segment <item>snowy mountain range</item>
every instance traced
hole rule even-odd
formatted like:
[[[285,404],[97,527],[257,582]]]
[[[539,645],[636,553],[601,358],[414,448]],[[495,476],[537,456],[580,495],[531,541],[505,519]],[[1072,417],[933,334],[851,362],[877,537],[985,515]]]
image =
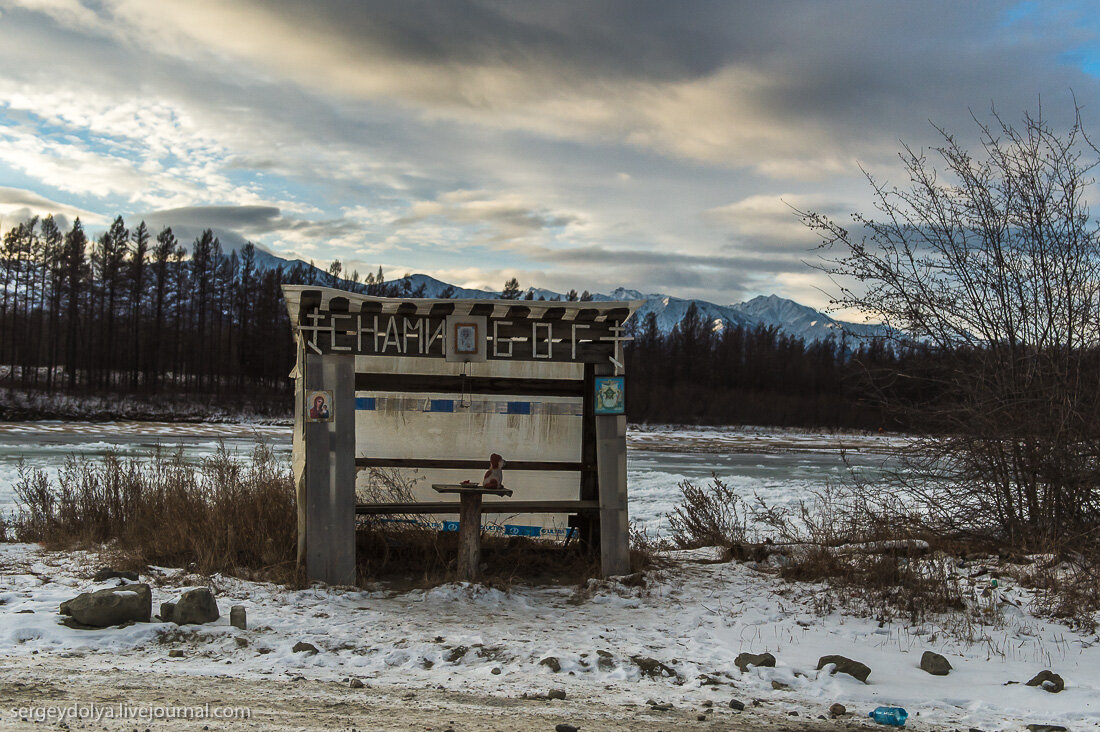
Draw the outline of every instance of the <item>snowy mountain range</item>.
[[[645,302],[635,316],[640,324],[651,312],[655,314],[659,330],[666,334],[679,324],[693,303],[700,314],[716,332],[728,326],[754,327],[761,324],[777,328],[782,332],[810,343],[833,337],[839,339],[843,335],[853,347],[888,334],[884,325],[860,324],[837,320],[813,308],[775,295],[759,296],[740,303],[721,305],[698,299],[685,299],[657,293],[645,294],[635,290],[620,287],[607,294],[593,294],[592,299],[598,301],[641,300]],[[424,274],[412,274],[389,282],[400,287],[411,295],[428,298],[497,299],[501,292],[458,287]],[[285,267],[299,264],[268,253],[257,249],[257,263],[264,267]],[[541,288],[529,288],[523,292],[533,299],[565,299],[564,294]],[[319,272],[318,281],[323,283],[329,275]]]

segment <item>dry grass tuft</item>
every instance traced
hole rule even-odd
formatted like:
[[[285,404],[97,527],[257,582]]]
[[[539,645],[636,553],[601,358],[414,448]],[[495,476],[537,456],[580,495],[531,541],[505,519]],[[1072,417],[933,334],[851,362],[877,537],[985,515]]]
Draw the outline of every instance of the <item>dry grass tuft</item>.
[[[294,579],[297,521],[293,483],[289,469],[277,460],[269,446],[260,441],[246,460],[239,460],[223,446],[197,466],[184,462],[182,451],[168,452],[157,449],[145,459],[123,459],[110,454],[97,461],[71,456],[53,481],[42,470],[21,468],[16,487],[17,507],[12,526],[18,540],[38,542],[51,549],[96,549],[108,555],[117,568],[139,569],[149,565],[188,567],[205,574],[221,572],[286,581]]]

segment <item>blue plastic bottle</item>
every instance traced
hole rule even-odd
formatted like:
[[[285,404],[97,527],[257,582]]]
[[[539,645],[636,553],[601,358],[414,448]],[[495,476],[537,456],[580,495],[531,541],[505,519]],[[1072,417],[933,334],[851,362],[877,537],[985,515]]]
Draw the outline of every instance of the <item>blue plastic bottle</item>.
[[[878,723],[889,726],[904,727],[908,716],[907,712],[903,708],[895,707],[878,707],[867,715]]]

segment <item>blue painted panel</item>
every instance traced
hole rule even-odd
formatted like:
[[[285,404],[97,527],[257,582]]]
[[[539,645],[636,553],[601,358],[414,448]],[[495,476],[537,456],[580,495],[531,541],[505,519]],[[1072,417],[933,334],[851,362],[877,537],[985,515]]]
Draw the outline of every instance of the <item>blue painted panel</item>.
[[[429,412],[454,412],[454,400],[448,399],[432,399],[430,402]]]
[[[363,410],[372,411],[376,409],[376,398],[372,397],[356,397],[356,410]]]
[[[531,402],[507,402],[507,414],[514,414],[531,415]]]

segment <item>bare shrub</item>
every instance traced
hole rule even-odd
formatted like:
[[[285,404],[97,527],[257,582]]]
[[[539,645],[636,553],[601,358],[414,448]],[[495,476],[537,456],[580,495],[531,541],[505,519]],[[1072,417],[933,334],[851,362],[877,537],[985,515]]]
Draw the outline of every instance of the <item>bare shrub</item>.
[[[239,460],[223,446],[197,466],[185,462],[181,450],[170,453],[157,449],[145,459],[122,459],[112,453],[97,461],[71,456],[52,482],[44,471],[22,468],[15,487],[17,506],[12,528],[18,540],[35,541],[56,549],[88,548],[109,551],[114,562],[138,568],[148,565],[193,566],[202,573],[266,571],[274,576],[292,576],[296,549],[297,513],[290,469],[277,460],[267,443],[258,442],[247,460]]]
[[[1084,549],[1082,542],[1100,523],[1100,338],[1100,227],[1087,206],[1100,154],[1083,129],[1079,108],[1066,131],[1057,131],[1040,116],[1026,115],[1019,127],[1008,124],[994,113],[990,124],[978,122],[979,143],[973,152],[941,128],[935,163],[924,152],[904,147],[900,155],[909,184],[893,187],[868,176],[880,216],[854,215],[851,230],[820,214],[802,213],[803,222],[820,233],[830,253],[821,267],[841,285],[833,304],[861,312],[893,328],[895,344],[909,355],[905,373],[869,373],[869,384],[882,407],[921,435],[895,450],[902,468],[883,492],[904,493],[919,507],[928,528],[1034,551],[1050,546]]]
[[[688,479],[677,484],[682,497],[680,503],[669,517],[670,532],[673,543],[682,550],[710,546],[730,547],[746,542],[749,523],[749,510],[742,498],[716,475],[712,475],[710,482],[700,487]]]
[[[1061,557],[1051,554],[1045,555],[1017,575],[1018,581],[1036,591],[1033,606],[1041,615],[1060,621],[1079,632],[1092,633],[1096,631],[1100,612],[1100,554],[1094,550],[1086,554],[1072,553]]]

